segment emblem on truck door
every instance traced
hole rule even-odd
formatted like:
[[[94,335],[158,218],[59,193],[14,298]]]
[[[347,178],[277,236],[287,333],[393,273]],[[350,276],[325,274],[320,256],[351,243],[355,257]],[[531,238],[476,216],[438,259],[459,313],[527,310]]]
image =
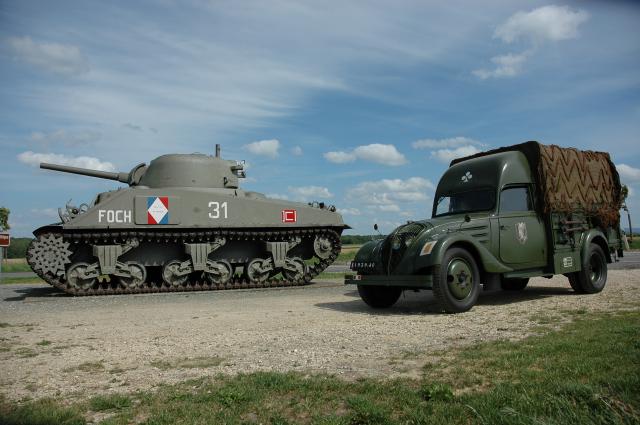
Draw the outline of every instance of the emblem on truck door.
[[[518,241],[522,244],[525,244],[527,240],[527,230],[525,222],[518,222],[520,223],[516,223],[516,237]]]

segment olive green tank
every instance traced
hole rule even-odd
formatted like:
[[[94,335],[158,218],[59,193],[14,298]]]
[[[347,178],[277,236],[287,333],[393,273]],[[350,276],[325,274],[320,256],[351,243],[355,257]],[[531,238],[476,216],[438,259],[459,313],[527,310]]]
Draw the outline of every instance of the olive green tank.
[[[114,180],[129,184],[128,188],[99,193],[92,203],[58,209],[61,222],[37,229],[27,252],[27,259],[32,269],[49,284],[74,295],[88,295],[203,290],[299,285],[307,283],[334,261],[340,250],[340,233],[348,227],[334,207],[317,201],[307,204],[268,198],[260,193],[241,190],[238,179],[245,177],[242,163],[221,159],[219,144],[215,156],[200,154],[171,154],[158,157],[148,165],[140,164],[127,173],[115,173],[42,163],[40,168]]]

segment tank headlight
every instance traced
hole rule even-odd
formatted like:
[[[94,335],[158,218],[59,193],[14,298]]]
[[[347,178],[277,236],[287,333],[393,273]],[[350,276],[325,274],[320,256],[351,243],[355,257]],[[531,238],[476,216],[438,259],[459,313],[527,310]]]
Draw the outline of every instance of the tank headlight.
[[[437,241],[429,241],[425,243],[420,253],[421,257],[423,255],[429,255],[431,252]]]
[[[405,241],[405,246],[408,247],[413,243],[413,238],[407,238]]]
[[[399,250],[401,247],[401,242],[398,238],[394,238],[392,241],[392,249],[395,250]]]

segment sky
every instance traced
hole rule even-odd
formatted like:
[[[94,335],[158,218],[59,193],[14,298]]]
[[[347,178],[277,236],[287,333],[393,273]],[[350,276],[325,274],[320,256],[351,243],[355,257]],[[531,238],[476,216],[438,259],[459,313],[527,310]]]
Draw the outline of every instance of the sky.
[[[242,1],[170,0],[126,2],[0,0],[0,205],[11,209],[12,236],[29,236],[36,227],[58,221],[56,210],[72,198],[75,204],[92,201],[97,193],[119,187],[117,182],[40,170],[37,163],[44,161],[121,172],[166,153],[214,153],[216,143],[221,144],[224,159],[246,160],[247,176],[241,187],[278,198],[307,202],[317,200],[336,205],[354,234],[372,234],[374,222],[386,233],[405,221],[430,218],[435,186],[453,158],[529,140],[610,153],[624,183],[631,189],[627,207],[640,224],[640,4],[632,2],[466,1]]]

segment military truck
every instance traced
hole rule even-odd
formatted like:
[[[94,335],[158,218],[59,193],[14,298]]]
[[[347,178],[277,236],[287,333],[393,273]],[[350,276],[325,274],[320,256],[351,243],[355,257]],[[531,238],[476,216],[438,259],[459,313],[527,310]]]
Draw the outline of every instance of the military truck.
[[[396,302],[404,290],[432,290],[440,310],[450,313],[469,311],[477,301],[482,285],[486,288],[501,287],[506,290],[524,290],[530,278],[539,276],[550,278],[556,274],[564,274],[575,292],[592,294],[602,291],[607,281],[607,265],[623,255],[623,239],[619,223],[619,211],[621,203],[621,187],[617,171],[608,154],[546,145],[531,141],[454,160],[439,182],[435,193],[431,219],[410,222],[397,228],[385,238],[363,244],[350,266],[357,274],[347,274],[344,283],[356,285],[363,302],[374,308],[388,308]]]

